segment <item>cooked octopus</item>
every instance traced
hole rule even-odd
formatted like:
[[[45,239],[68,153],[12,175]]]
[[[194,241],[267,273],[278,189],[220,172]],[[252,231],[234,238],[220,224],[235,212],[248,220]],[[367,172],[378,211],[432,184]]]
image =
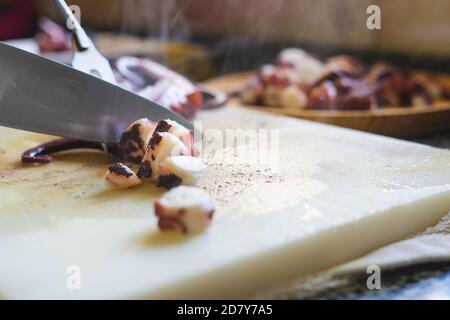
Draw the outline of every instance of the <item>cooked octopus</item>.
[[[308,108],[313,109],[325,109],[348,110],[365,110],[375,108],[377,107],[376,91],[376,87],[373,83],[363,80],[356,80],[347,76],[346,73],[338,72],[330,72],[320,80],[318,82],[312,89],[310,93]]]
[[[176,122],[168,119],[159,121],[156,127],[155,132],[167,132],[172,134],[176,136],[180,141],[184,143],[184,144],[188,150],[190,155],[194,156],[198,156],[198,150],[196,150],[194,143],[194,138],[192,132],[188,129]]]
[[[296,76],[300,82],[311,84],[315,82],[324,72],[325,66],[322,62],[301,49],[295,48],[289,48],[282,51],[279,55],[277,61],[278,68],[286,74],[285,68],[288,67],[288,70],[296,71]]]
[[[211,222],[215,208],[214,203],[209,194],[204,190],[199,188],[187,186],[180,186],[170,190],[155,202],[154,207],[155,214],[158,219],[158,225],[161,231],[176,231],[184,233],[197,233],[203,231]]]
[[[188,156],[171,156],[173,157],[168,157],[162,160],[159,165],[159,176],[157,182],[157,186],[166,187],[164,188],[170,189],[179,185],[196,185],[206,169],[206,164],[204,160],[196,157]]]
[[[203,98],[199,89],[190,81],[185,77],[173,71],[168,68],[149,59],[139,58],[126,56],[118,59],[115,64],[119,78],[119,83],[126,87],[130,87],[144,97],[159,102],[164,106],[182,115],[187,118],[192,118],[199,110],[203,102]]]
[[[367,110],[371,109],[404,106],[402,107],[432,105],[437,99],[450,99],[450,90],[447,85],[437,78],[427,73],[404,70],[382,63],[378,63],[368,68],[354,57],[343,55],[332,57],[326,60],[324,64],[312,57],[302,50],[289,48],[281,52],[274,65],[264,65],[238,94],[242,102],[246,104],[274,107],[304,109]]]
[[[289,86],[285,88],[281,91],[280,102],[280,107],[285,108],[293,108],[302,109],[306,107],[308,103],[308,98],[306,93],[300,88],[296,85],[289,85]]]
[[[352,77],[359,77],[363,75],[364,71],[364,67],[356,58],[346,55],[335,56],[330,58],[326,60],[325,65],[325,69],[326,69],[325,73],[330,72],[340,73],[344,73]]]
[[[181,140],[171,133],[167,132],[157,132],[156,129],[148,144],[146,152],[141,163],[137,174],[139,178],[146,180],[155,181],[159,175],[159,165],[161,161],[167,157],[178,155],[190,155],[189,151]]]
[[[146,148],[151,137],[157,125],[155,122],[151,121],[146,118],[142,118],[132,123],[125,131],[122,135],[119,144],[119,151],[122,157],[126,160],[132,162],[137,163],[141,162],[145,154]]]
[[[119,162],[114,164],[109,167],[104,176],[105,180],[107,181],[109,185],[115,188],[127,188],[135,186],[142,182],[132,170],[124,164]]]

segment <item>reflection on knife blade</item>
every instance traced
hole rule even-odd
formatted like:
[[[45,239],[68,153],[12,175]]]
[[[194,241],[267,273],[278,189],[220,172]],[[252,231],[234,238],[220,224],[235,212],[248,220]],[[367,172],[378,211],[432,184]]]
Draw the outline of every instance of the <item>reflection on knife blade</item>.
[[[0,43],[0,73],[4,75],[0,81],[0,125],[31,131],[73,138],[106,143],[117,143],[121,133],[128,124],[139,118],[146,117],[155,121],[163,119],[172,119],[192,130],[193,126],[181,116],[171,111],[172,106],[163,106],[156,102],[144,98],[134,93],[69,67],[27,52]],[[174,107],[179,108],[180,103]]]

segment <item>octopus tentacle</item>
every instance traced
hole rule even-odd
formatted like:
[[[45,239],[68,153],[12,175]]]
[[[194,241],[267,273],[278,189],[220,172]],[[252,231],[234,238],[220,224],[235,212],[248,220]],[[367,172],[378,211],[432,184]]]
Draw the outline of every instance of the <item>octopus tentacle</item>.
[[[45,143],[41,144],[24,152],[21,157],[23,163],[39,163],[43,164],[50,163],[53,159],[51,155],[52,154],[59,152],[76,149],[93,149],[103,151],[110,154],[117,155],[118,153],[118,149],[117,145],[113,144],[106,144],[70,138],[62,138]]]

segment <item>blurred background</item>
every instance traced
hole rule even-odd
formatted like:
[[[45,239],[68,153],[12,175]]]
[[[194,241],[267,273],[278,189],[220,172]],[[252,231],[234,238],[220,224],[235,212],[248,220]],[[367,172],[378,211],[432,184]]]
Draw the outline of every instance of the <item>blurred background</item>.
[[[371,62],[381,57],[394,62],[428,69],[449,70],[450,42],[450,1],[444,0],[272,0],[101,0],[94,1],[79,0],[66,2],[81,7],[81,23],[94,36],[101,51],[109,56],[127,53],[151,56],[198,80],[224,73],[253,68],[262,63],[271,61],[280,50],[288,45],[301,46],[321,57],[339,53],[351,53]],[[39,32],[39,17],[48,17],[58,23],[64,23],[51,0],[0,0],[0,40],[35,37]],[[366,26],[367,8],[371,4],[380,5],[382,12],[381,30],[368,30]]]

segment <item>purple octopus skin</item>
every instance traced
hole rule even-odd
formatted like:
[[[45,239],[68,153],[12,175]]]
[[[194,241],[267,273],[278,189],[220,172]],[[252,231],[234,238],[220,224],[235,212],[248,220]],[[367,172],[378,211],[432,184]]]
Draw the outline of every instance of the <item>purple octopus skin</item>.
[[[27,163],[33,164],[37,163],[44,164],[52,162],[53,159],[51,155],[52,154],[59,152],[76,149],[93,149],[103,151],[107,151],[107,153],[118,156],[118,146],[115,144],[109,144],[105,145],[101,143],[97,142],[93,142],[76,139],[68,138],[61,138],[37,146],[26,151],[21,155],[22,162]]]

